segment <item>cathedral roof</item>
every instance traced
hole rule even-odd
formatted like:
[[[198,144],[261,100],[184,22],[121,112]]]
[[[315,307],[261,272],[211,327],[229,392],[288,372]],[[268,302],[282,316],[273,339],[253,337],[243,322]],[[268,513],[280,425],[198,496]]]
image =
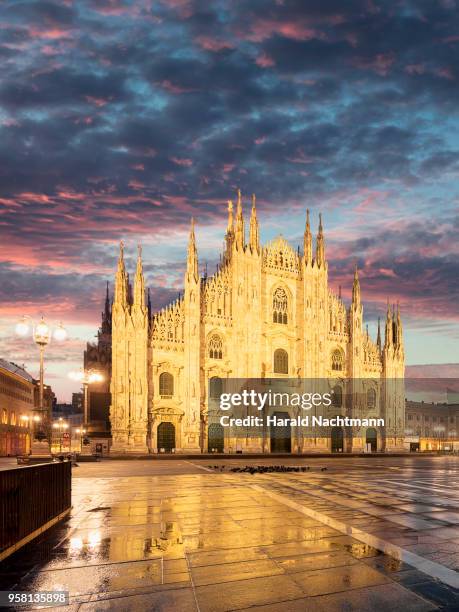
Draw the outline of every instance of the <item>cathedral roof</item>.
[[[281,234],[264,246],[263,251],[263,262],[265,267],[284,270],[292,272],[299,272],[299,256]]]

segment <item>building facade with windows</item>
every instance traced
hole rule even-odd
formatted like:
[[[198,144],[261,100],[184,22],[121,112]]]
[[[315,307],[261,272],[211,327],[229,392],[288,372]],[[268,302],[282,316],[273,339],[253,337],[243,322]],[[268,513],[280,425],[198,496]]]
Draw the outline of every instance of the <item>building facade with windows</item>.
[[[406,400],[406,414],[405,447],[412,452],[436,451],[459,452],[459,404],[422,402]]]
[[[110,416],[112,436],[112,452],[205,452],[214,449],[230,452],[258,451],[271,452],[278,450],[269,438],[240,449],[228,441],[218,424],[209,425],[209,413],[225,379],[318,379],[329,381],[335,392],[330,416],[345,413],[349,408],[343,398],[349,396],[349,381],[361,381],[353,396],[358,399],[352,409],[370,411],[372,416],[384,416],[386,423],[384,433],[358,430],[336,431],[315,439],[307,436],[299,442],[292,436],[287,451],[355,452],[364,450],[369,437],[374,451],[403,449],[404,423],[404,388],[395,393],[391,388],[393,380],[404,380],[404,348],[400,310],[388,306],[383,341],[379,328],[375,342],[364,327],[359,278],[355,270],[351,303],[347,306],[329,287],[324,235],[321,219],[314,247],[308,211],[302,249],[294,250],[281,235],[263,247],[260,243],[255,197],[253,197],[248,232],[245,228],[240,192],[234,213],[232,201],[228,203],[228,223],[221,263],[213,276],[200,276],[193,221],[189,238],[183,296],[153,315],[147,302],[140,247],[133,288],[129,284],[124,262],[123,244],[120,249],[112,311],[112,359]]]
[[[0,358],[0,456],[12,456],[26,454],[30,451],[34,404],[36,393],[36,386],[33,379],[23,368]]]

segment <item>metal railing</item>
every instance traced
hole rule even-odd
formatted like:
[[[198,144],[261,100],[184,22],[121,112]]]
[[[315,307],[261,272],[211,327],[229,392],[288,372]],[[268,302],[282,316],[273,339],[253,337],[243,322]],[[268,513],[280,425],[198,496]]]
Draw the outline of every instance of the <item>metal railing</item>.
[[[67,461],[35,465],[0,471],[0,560],[59,520],[71,508],[71,463]]]

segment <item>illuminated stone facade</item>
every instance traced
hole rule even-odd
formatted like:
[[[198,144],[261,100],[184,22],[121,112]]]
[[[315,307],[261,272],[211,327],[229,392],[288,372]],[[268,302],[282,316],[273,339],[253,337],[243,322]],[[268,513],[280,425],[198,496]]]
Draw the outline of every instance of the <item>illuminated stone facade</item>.
[[[350,307],[329,289],[323,229],[321,219],[314,248],[308,212],[302,250],[295,251],[281,236],[264,246],[260,245],[256,204],[253,196],[247,242],[240,192],[234,215],[232,201],[228,205],[228,223],[222,262],[214,276],[201,278],[198,271],[198,257],[193,223],[190,231],[183,296],[150,317],[146,301],[141,251],[138,257],[133,292],[129,288],[121,245],[112,312],[112,367],[110,416],[113,442],[112,452],[157,452],[163,449],[176,452],[199,452],[220,447],[222,442],[209,440],[208,418],[212,392],[220,378],[255,378],[330,379],[330,385],[347,378],[360,381],[357,395],[370,404],[375,416],[383,415],[386,420],[385,434],[376,441],[378,450],[403,449],[404,415],[403,387],[391,389],[393,379],[404,380],[404,350],[400,311],[387,307],[384,344],[378,327],[378,340],[373,341],[364,329],[359,280],[356,269]],[[305,439],[289,448],[293,451],[330,451],[331,437]],[[348,452],[362,451],[365,444],[365,431],[346,432],[341,450]],[[241,449],[225,438],[224,451],[272,451],[269,440],[254,442]],[[336,414],[344,413],[334,406]]]
[[[36,390],[33,378],[21,367],[0,358],[0,456],[9,456],[27,454],[30,449],[30,438]],[[38,394],[36,400],[38,401]]]

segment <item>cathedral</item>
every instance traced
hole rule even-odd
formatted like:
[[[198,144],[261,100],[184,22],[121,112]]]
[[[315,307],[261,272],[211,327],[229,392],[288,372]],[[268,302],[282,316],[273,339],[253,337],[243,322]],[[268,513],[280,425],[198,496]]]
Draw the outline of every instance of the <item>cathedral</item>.
[[[383,339],[378,325],[377,340],[373,341],[363,323],[363,309],[357,268],[354,277],[351,302],[348,307],[329,287],[325,242],[321,216],[314,245],[307,211],[302,249],[294,250],[281,235],[263,246],[260,242],[255,195],[252,201],[247,233],[240,191],[235,205],[228,201],[228,221],[223,252],[216,274],[200,276],[193,220],[189,237],[183,295],[154,314],[146,294],[140,246],[133,287],[129,283],[121,243],[111,316],[112,356],[110,417],[113,453],[288,452],[353,452],[402,450],[404,431],[404,348],[400,309],[388,305]],[[291,430],[281,441],[264,434],[262,439],[245,441],[231,437],[211,416],[223,381],[230,379],[320,379],[335,390],[335,399],[329,416],[367,411],[371,416],[385,418],[385,429],[334,428],[320,436],[298,436]],[[352,407],[346,401],[350,384],[354,390]]]

